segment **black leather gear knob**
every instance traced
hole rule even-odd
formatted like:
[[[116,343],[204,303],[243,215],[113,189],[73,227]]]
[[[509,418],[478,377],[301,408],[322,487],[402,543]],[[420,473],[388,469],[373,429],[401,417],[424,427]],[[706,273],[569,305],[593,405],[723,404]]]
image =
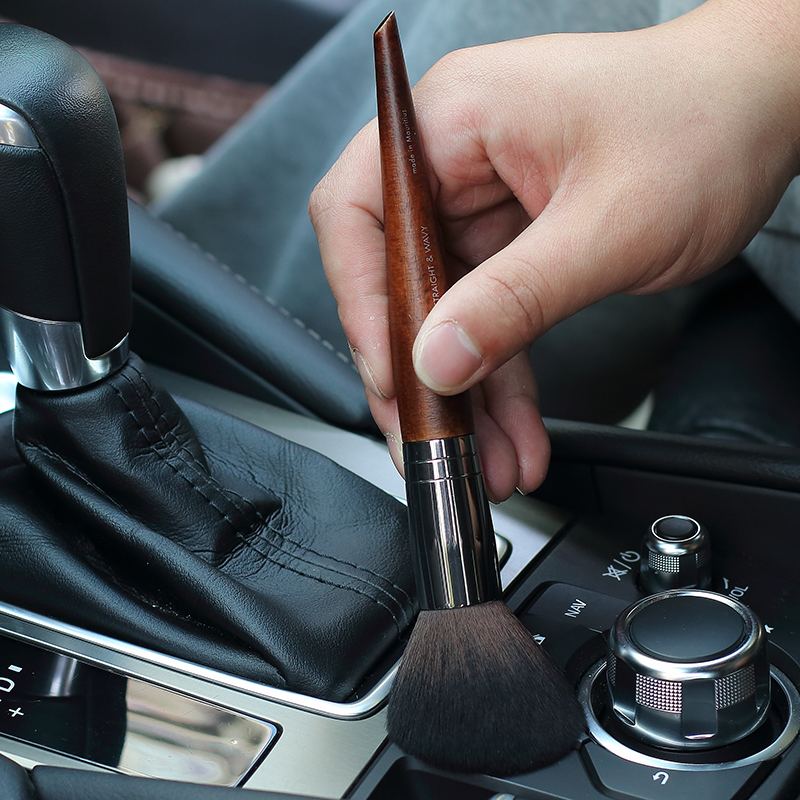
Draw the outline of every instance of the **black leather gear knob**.
[[[0,228],[4,263],[0,275],[0,306],[3,310],[3,336],[13,369],[22,383],[36,389],[73,388],[95,381],[125,362],[119,345],[126,340],[131,321],[130,252],[126,190],[122,152],[114,110],[104,86],[89,62],[66,44],[40,31],[8,23],[0,25],[0,190],[3,206]],[[64,333],[76,340],[82,357],[91,362],[86,369],[60,365],[39,367],[56,350],[64,350]],[[44,346],[35,340],[42,335],[49,339]]]

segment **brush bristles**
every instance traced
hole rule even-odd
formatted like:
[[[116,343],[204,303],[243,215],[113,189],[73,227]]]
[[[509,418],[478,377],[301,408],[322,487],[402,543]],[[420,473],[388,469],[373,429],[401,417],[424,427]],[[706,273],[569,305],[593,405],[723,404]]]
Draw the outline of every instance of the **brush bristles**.
[[[501,601],[497,601],[458,609],[421,612],[392,686],[387,720],[388,736],[404,751],[438,767],[459,771],[509,775],[523,773],[552,763],[577,746],[586,723],[579,702],[567,681],[540,646]]]

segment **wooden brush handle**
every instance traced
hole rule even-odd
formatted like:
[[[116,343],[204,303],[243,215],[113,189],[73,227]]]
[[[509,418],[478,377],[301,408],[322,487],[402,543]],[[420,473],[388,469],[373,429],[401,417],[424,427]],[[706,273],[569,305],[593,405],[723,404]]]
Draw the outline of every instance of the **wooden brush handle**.
[[[390,337],[396,390],[403,442],[412,442],[468,435],[474,431],[469,394],[443,397],[430,390],[417,377],[412,364],[412,347],[424,320],[448,286],[444,258],[424,152],[418,130],[410,89],[395,18],[392,12],[376,30],[374,38],[388,284]]]

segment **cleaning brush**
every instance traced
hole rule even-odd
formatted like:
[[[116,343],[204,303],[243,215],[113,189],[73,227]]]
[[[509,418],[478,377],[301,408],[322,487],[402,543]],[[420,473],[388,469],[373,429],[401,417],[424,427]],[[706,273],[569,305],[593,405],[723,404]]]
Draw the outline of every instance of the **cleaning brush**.
[[[424,319],[447,288],[444,260],[424,154],[419,134],[394,12],[381,23],[374,35],[392,357],[400,422],[415,574],[421,610],[393,684],[387,719],[388,736],[406,752],[441,768],[506,775],[524,772],[551,763],[577,745],[585,724],[582,710],[568,682],[502,600],[495,540],[476,446],[469,395],[439,396],[416,377],[411,356],[414,341]]]

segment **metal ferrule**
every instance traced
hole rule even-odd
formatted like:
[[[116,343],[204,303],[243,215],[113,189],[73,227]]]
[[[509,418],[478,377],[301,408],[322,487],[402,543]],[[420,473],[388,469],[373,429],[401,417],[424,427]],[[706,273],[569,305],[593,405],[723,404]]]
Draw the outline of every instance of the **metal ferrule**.
[[[425,609],[459,608],[501,598],[499,571],[495,540],[475,439],[472,435],[403,444],[403,450],[412,546],[420,608]]]
[[[81,324],[77,322],[58,322],[27,317],[0,306],[0,342],[5,349],[11,368],[20,384],[28,388],[40,391],[56,391],[80,388],[96,382],[108,376],[124,365],[129,355],[128,335],[110,351],[97,358],[89,358],[85,353]]]

